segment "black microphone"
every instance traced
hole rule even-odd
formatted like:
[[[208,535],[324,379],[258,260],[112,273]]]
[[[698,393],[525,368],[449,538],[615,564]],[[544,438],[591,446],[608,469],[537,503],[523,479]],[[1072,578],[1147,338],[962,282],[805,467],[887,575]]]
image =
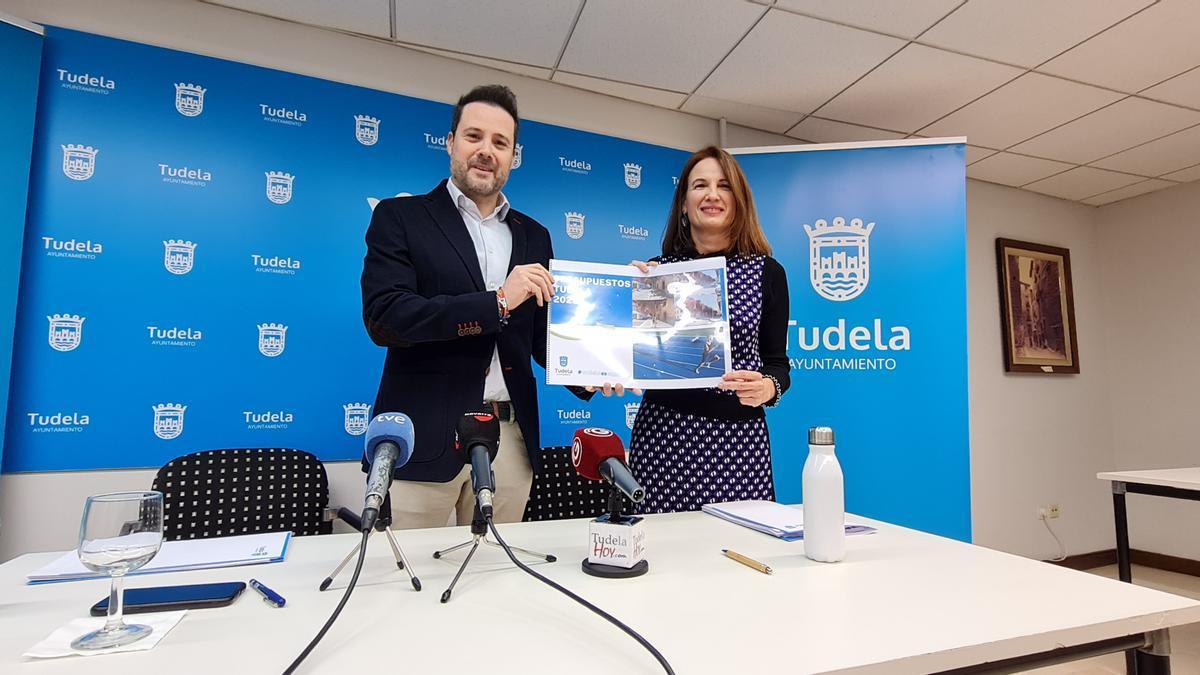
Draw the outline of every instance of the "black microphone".
[[[380,413],[369,423],[365,437],[365,456],[371,459],[365,493],[365,503],[361,519],[361,530],[366,533],[373,528],[378,518],[380,508],[388,493],[395,469],[403,466],[410,460],[413,450],[414,432],[412,422],[403,413]]]
[[[500,433],[499,422],[491,412],[468,412],[459,419],[456,431],[456,451],[463,460],[471,465],[472,484],[481,513],[487,518],[493,514],[493,499],[496,489],[491,463],[497,455]]]
[[[625,454],[622,442],[612,431],[602,428],[590,427],[577,430],[573,439],[571,456],[573,465],[581,476],[590,480],[603,480],[614,486],[634,503],[639,503],[645,498],[645,491],[633,476],[625,462]]]

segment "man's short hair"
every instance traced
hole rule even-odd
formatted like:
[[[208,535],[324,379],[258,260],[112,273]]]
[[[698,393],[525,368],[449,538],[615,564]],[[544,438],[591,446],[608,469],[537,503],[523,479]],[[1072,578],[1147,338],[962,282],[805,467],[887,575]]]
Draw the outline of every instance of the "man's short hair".
[[[514,121],[514,136],[512,140],[515,145],[519,128],[519,119],[515,94],[507,86],[495,84],[477,86],[461,97],[454,108],[450,132],[455,133],[461,119],[462,110],[468,103],[481,102],[497,106],[510,114]]]

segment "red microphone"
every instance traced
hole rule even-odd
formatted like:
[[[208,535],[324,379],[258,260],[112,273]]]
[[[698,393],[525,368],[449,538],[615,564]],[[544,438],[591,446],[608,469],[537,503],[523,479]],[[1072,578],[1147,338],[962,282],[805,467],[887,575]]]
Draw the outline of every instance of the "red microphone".
[[[625,462],[625,454],[623,444],[619,437],[610,430],[602,428],[590,427],[577,430],[574,435],[571,454],[573,466],[580,475],[589,480],[604,480],[615,487],[634,503],[639,503],[644,499],[645,491],[631,474]]]

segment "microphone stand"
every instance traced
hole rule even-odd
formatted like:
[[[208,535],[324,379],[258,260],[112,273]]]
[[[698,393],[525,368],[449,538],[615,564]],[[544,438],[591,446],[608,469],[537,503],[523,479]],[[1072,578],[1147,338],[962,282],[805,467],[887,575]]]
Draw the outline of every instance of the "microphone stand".
[[[643,575],[648,571],[648,564],[647,560],[642,560],[629,569],[617,566],[590,562],[588,558],[584,558],[582,562],[582,570],[589,575],[605,578],[630,578]],[[607,503],[607,513],[601,515],[593,522],[607,522],[616,525],[635,525],[644,519],[640,516],[627,516],[622,514],[622,508],[625,502],[625,497],[616,486],[612,484],[609,491]]]
[[[385,505],[380,509],[381,513],[372,531],[356,545],[334,570],[320,585],[319,590],[325,592],[335,578],[359,552],[360,547],[365,546],[371,535],[378,531],[384,532],[388,541],[398,568],[407,572],[414,589],[419,592],[422,588],[421,583],[412,570],[393,532],[390,528],[392,521],[390,506],[385,499]],[[338,517],[361,532],[361,517],[343,506],[338,511]]]
[[[444,555],[468,546],[471,547],[449,586],[441,596],[441,603],[448,602],[455,586],[481,543],[498,548],[504,549],[505,547],[487,538],[487,522],[476,501],[470,529],[473,539],[446,549],[436,551],[432,554],[434,559],[439,559]],[[531,557],[543,559],[547,562],[554,562],[558,559],[553,555],[540,553],[518,547],[513,546],[508,548]]]

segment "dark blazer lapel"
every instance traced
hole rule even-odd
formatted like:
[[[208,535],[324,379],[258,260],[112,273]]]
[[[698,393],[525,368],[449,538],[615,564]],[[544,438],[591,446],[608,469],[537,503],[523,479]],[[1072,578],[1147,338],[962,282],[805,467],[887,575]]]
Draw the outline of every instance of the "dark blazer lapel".
[[[485,288],[477,255],[471,238],[456,205],[454,204],[444,180],[431,192],[425,196],[426,207],[435,222],[455,250],[462,262],[466,267],[477,290],[481,291]]]
[[[512,248],[507,270],[511,272],[516,265],[529,262],[527,255],[527,226],[520,214],[510,209],[506,221],[512,236]]]

